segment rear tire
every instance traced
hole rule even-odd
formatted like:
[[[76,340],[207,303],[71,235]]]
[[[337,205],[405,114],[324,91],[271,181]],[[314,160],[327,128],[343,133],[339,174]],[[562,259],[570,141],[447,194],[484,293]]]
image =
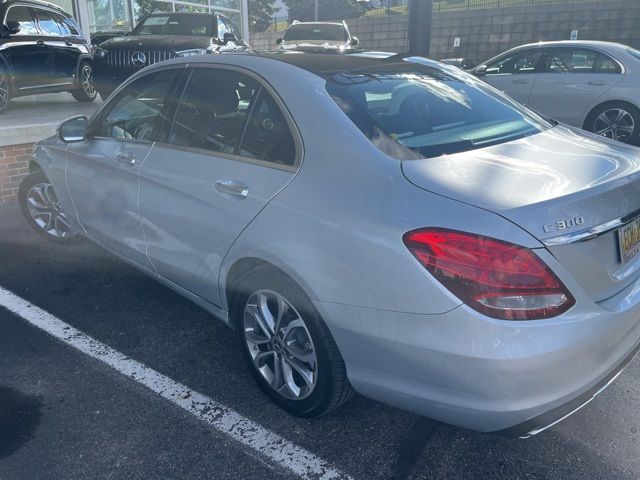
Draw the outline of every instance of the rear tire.
[[[11,94],[10,81],[8,73],[3,67],[0,67],[0,114],[4,112],[8,108],[10,100]]]
[[[20,185],[18,194],[20,207],[28,222],[38,234],[50,241],[61,244],[73,244],[81,240],[81,236],[67,224],[65,215],[61,208],[57,197],[50,182],[41,170],[37,170],[26,177]]]
[[[94,81],[93,67],[88,61],[82,61],[79,68],[79,72],[78,85],[77,89],[71,92],[74,98],[81,103],[86,103],[94,101],[97,95],[97,92]]]
[[[312,303],[304,293],[288,276],[276,269],[263,267],[248,273],[237,285],[231,301],[231,317],[237,331],[238,338],[253,377],[263,391],[277,405],[295,416],[308,418],[326,414],[349,400],[354,392],[347,379],[345,364],[327,327]],[[275,326],[280,317],[279,328],[272,329],[272,335],[265,334],[265,329],[260,327],[253,312],[260,312],[260,295],[264,295],[265,302]],[[280,378],[276,372],[276,361],[279,361]],[[281,310],[284,314],[278,315]]]
[[[633,145],[640,145],[640,109],[629,103],[620,101],[604,103],[594,108],[588,115],[584,125],[584,129],[593,133],[625,143]]]

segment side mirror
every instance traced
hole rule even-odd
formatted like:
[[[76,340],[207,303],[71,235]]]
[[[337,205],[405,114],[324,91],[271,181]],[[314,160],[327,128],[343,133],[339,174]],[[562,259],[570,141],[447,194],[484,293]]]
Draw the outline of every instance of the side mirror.
[[[224,34],[223,39],[223,44],[226,45],[230,42],[237,44],[239,42],[238,41],[234,34],[228,32]]]
[[[481,77],[486,75],[487,67],[486,65],[480,65],[475,69],[473,73],[477,76]]]
[[[87,117],[83,116],[76,116],[78,117],[73,117],[63,122],[58,129],[58,138],[66,143],[82,142],[86,137],[87,124],[88,122]]]
[[[19,33],[20,31],[20,26],[18,22],[16,21],[8,21],[7,24],[2,26],[2,34],[3,36],[7,36]]]
[[[350,45],[354,47],[358,46],[359,44],[360,43],[358,38],[354,36],[354,37],[351,38]]]
[[[283,41],[283,38],[281,37],[277,37],[275,41],[276,45],[280,45]]]

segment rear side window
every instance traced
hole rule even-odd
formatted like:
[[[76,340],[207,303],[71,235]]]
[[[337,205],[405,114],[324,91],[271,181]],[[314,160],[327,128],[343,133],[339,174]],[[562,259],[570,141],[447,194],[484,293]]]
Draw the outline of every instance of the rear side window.
[[[38,9],[34,9],[36,16],[37,16],[38,24],[43,35],[50,36],[59,36],[63,35],[58,24],[55,17],[55,13],[44,10]]]
[[[194,69],[179,103],[169,143],[177,145],[197,148],[285,165],[293,165],[295,161],[296,149],[292,134],[286,119],[274,98],[254,79],[241,73],[227,70],[208,69]]]
[[[620,73],[620,67],[614,60],[607,56],[591,49],[563,47],[564,48],[554,48],[547,56],[545,72],[549,73]]]
[[[274,99],[267,91],[262,89],[253,109],[241,144],[240,155],[266,161],[290,166],[294,165],[296,152],[295,143],[288,124],[284,115]]]
[[[66,17],[62,17],[62,21],[65,26],[69,31],[72,36],[80,36],[80,33],[79,28],[75,20],[71,18]]]
[[[531,49],[514,53],[501,58],[487,65],[486,75],[511,74],[517,74],[534,73],[543,51],[539,49]]]
[[[249,112],[249,108],[258,88],[257,82],[246,75],[225,70],[207,69],[194,69],[178,105],[170,140],[169,142],[175,145],[198,148],[230,154],[236,154]]]
[[[14,6],[9,9],[6,19],[7,25],[12,26],[14,25],[19,27],[18,35],[37,35],[38,31],[33,17],[30,11],[27,7],[19,6]]]
[[[424,65],[407,63],[403,64],[383,65],[356,71],[328,75],[326,85],[327,91],[355,125],[379,148],[388,155],[400,159],[428,158],[475,149],[532,135],[550,126],[547,122],[529,112],[507,97],[488,89],[481,83],[461,72],[460,76]]]
[[[169,124],[168,113],[168,101],[172,98],[169,94],[175,88],[177,80],[181,71],[171,70],[166,70],[141,77],[126,87],[115,100],[111,102],[102,113],[94,134],[100,137],[106,137],[124,140],[153,141],[163,141]]]

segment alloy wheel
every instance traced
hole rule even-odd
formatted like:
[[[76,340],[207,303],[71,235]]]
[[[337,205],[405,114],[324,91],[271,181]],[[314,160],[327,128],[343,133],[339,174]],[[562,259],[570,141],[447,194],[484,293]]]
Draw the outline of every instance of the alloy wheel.
[[[96,97],[96,90],[93,77],[93,68],[89,65],[84,65],[81,71],[81,79],[80,77],[82,87],[87,97],[92,98]]]
[[[9,84],[8,79],[5,73],[0,69],[0,111],[6,106],[9,101]]]
[[[635,124],[633,116],[627,111],[621,108],[613,108],[603,112],[595,118],[593,132],[606,137],[623,142],[627,142],[631,137],[635,130]]]
[[[317,379],[318,362],[315,348],[305,321],[295,308],[284,296],[269,290],[259,290],[250,296],[244,308],[244,336],[253,364],[272,389],[285,398],[292,400],[301,400],[309,396],[314,390]]]
[[[30,188],[26,197],[26,205],[29,213],[34,221],[43,231],[52,236],[58,238],[70,238],[78,235],[68,224],[66,216],[61,208],[57,197],[50,183],[37,183]]]

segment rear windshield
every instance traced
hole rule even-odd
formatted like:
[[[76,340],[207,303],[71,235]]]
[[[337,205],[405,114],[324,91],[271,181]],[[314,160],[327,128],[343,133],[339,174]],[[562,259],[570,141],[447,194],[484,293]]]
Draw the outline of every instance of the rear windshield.
[[[640,60],[640,51],[629,47],[628,52],[635,57]]]
[[[214,16],[205,14],[201,15],[190,14],[188,15],[174,15],[169,14],[165,15],[148,17],[133,30],[133,35],[176,35],[199,36],[215,36],[214,27]]]
[[[505,96],[485,86],[478,80],[464,73],[456,74],[431,67],[403,61],[397,64],[384,65],[351,72],[334,73],[327,76],[326,88],[334,100],[361,131],[379,148],[387,154],[398,159],[427,158],[470,150],[513,140],[534,134],[552,126],[543,119],[528,111]]]
[[[297,25],[292,25],[287,31],[284,37],[285,41],[333,41],[344,42],[348,40],[346,31],[343,25],[327,24],[299,24]]]

